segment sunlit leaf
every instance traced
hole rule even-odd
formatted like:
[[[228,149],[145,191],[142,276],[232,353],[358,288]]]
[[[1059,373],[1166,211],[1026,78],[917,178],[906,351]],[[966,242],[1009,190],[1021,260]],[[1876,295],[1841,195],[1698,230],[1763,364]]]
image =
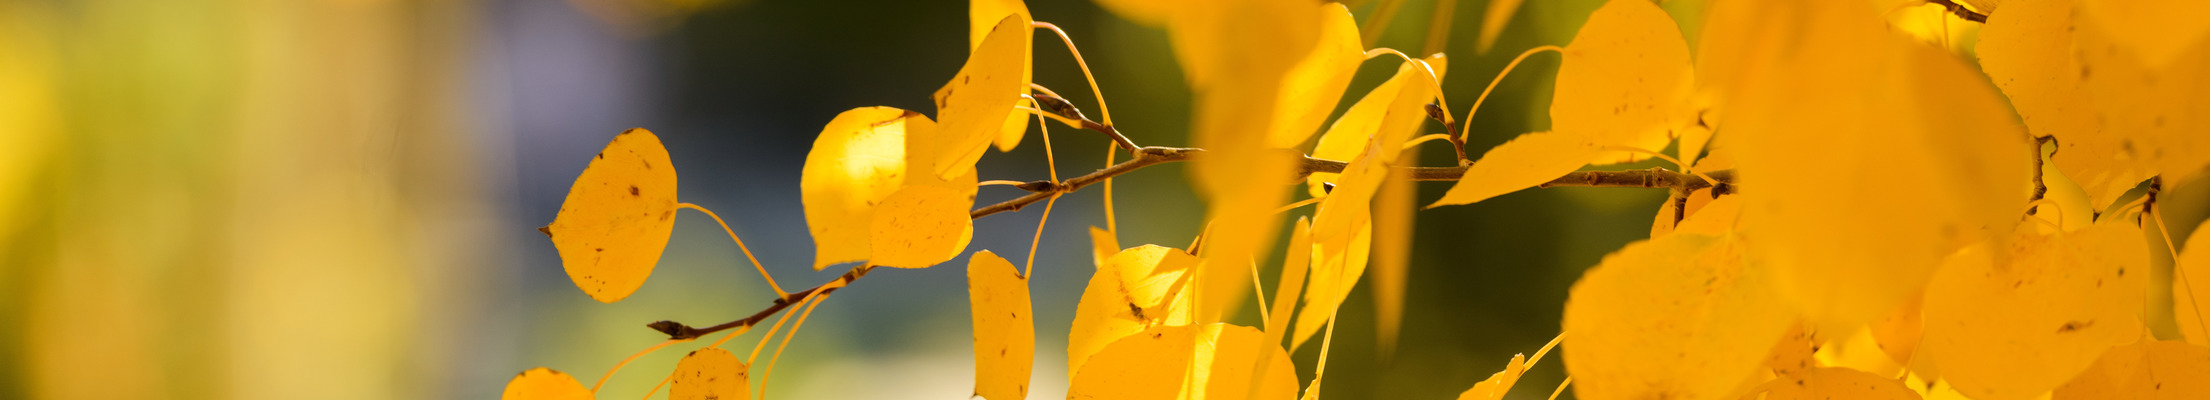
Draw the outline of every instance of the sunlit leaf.
[[[2098,206],[2111,201],[2153,173],[2155,167],[2129,147],[2146,145],[2138,132],[2108,130],[2082,79],[2093,73],[2075,56],[2072,46],[2078,24],[2074,22],[2074,0],[2015,0],[2000,13],[1990,15],[1976,47],[1981,67],[2006,95],[2033,135],[2057,137],[2059,149],[2051,158],[2052,162],[2080,185]]]
[[[678,362],[669,391],[670,400],[744,400],[750,398],[748,365],[728,351],[720,348],[703,348],[689,353]]]
[[[2160,43],[2181,32],[2161,32],[2154,44],[2135,42],[2142,37],[2127,37],[2166,29],[2148,21],[2166,21],[2183,14],[2189,25],[2205,26],[2210,20],[2199,16],[2210,14],[2208,2],[2151,1],[2120,5],[2116,2],[2082,2],[2075,12],[2077,25],[2072,46],[2080,66],[2080,80],[2098,112],[2094,117],[2109,137],[2101,138],[2099,153],[2090,153],[2085,157],[2102,157],[2130,170],[2115,170],[2110,177],[2087,176],[2079,180],[2084,186],[2095,183],[2095,177],[2111,181],[2107,185],[2130,186],[2126,178],[2152,173],[2171,183],[2187,182],[2210,165],[2210,127],[2210,98],[2200,95],[2210,89],[2210,40]],[[2185,43],[2167,55],[2150,54],[2158,51],[2151,48]],[[2113,12],[2128,16],[2116,19],[2101,17]],[[2098,11],[2092,5],[2097,3],[2108,4]],[[2167,7],[2165,11],[2137,7]],[[2055,158],[2062,160],[2069,155],[2060,152]],[[2103,193],[2120,189],[2108,186]]]
[[[1730,95],[1718,145],[1730,150],[1738,163],[1737,182],[1744,188],[1741,220],[1757,227],[1747,239],[1752,259],[1773,269],[1778,292],[1821,331],[1848,332],[1887,313],[1922,287],[1944,257],[1955,249],[1987,237],[2007,235],[2027,199],[2033,150],[2027,135],[1981,76],[1941,49],[1923,46],[1885,30],[1871,8],[1855,2],[1736,2],[1714,3],[1705,33],[1705,55],[1730,53],[1739,76],[1715,77],[1729,85],[1720,91]],[[1742,37],[1751,43],[1731,43],[1712,37],[1735,23],[1769,28],[1765,38],[1793,38],[1795,47],[1824,49],[1816,52]],[[1721,9],[1748,6],[1755,15]],[[1755,21],[1720,21],[1721,17]]]
[[[1108,259],[1122,250],[1115,233],[1091,225],[1089,229],[1092,244],[1093,266],[1102,267]]]
[[[1739,242],[1733,239],[1679,233],[1632,244],[1607,257],[1574,285],[1565,304],[1563,356],[1577,394],[1583,399],[1713,399],[1728,395],[1752,375],[1792,321],[1769,292],[1764,271],[1743,261]]]
[[[940,177],[949,178],[958,176],[976,163],[992,142],[999,140],[1003,131],[1027,87],[1030,71],[1032,33],[1026,13],[1013,13],[996,22],[988,35],[977,45],[957,75],[934,94],[943,145],[927,156],[937,161],[933,170]]]
[[[970,36],[970,50],[979,49],[987,36],[996,27],[998,22],[1010,15],[1018,15],[1025,20],[1034,20],[1022,0],[973,0],[969,2]],[[1025,135],[1027,124],[1032,117],[1024,112],[1013,112],[1008,115],[998,137],[993,140],[1000,151],[1008,151],[1016,147]],[[1023,61],[1020,93],[1024,95],[1029,93],[1028,82],[1032,82],[1033,72],[1033,46],[1021,48]]]
[[[2210,2],[2191,0],[2080,0],[2079,14],[2094,20],[2093,26],[2129,52],[2136,54],[2151,69],[2165,69],[2194,48],[2198,48],[2210,34],[2210,19],[2202,18],[2210,13]],[[2009,12],[2010,7],[2006,7],[2003,12]]]
[[[1071,378],[1068,399],[1174,400],[1180,397],[1185,386],[1196,389],[1205,399],[1264,399],[1285,400],[1295,398],[1298,389],[1296,373],[1287,353],[1278,346],[1261,343],[1265,335],[1256,328],[1217,324],[1155,327],[1121,339],[1100,351]],[[1260,351],[1272,352],[1271,361],[1265,368],[1255,392],[1250,392]]]
[[[1563,52],[1550,111],[1553,131],[1590,137],[1595,143],[1653,150],[1661,149],[1675,137],[1675,128],[1692,124],[1696,115],[1686,104],[1693,79],[1687,44],[1671,17],[1654,3],[1644,0],[1612,0],[1594,12]],[[1644,153],[1608,152],[1593,161],[1598,164],[1629,162],[1648,157]]]
[[[2146,341],[2112,348],[2097,359],[2092,366],[2055,391],[2052,398],[2062,400],[2087,399],[2137,399],[2170,400],[2210,398],[2210,379],[2202,379],[2210,374],[2210,348],[2178,341]]]
[[[1282,82],[1275,115],[1273,131],[1268,139],[1269,147],[1291,148],[1302,144],[1334,110],[1364,57],[1357,24],[1347,9],[1339,3],[1321,3],[1318,10],[1321,25],[1316,48],[1312,50],[1289,71]]]
[[[1201,252],[1206,260],[1207,276],[1229,276],[1232,271],[1247,271],[1248,263],[1277,236],[1281,220],[1270,210],[1287,202],[1286,187],[1248,183],[1291,181],[1295,154],[1268,147],[1266,138],[1273,131],[1280,86],[1287,72],[1315,48],[1323,23],[1310,3],[1263,0],[1227,0],[1180,3],[1168,22],[1170,43],[1195,96],[1189,142],[1207,151],[1187,168],[1193,187],[1207,202],[1205,241]],[[1205,291],[1204,298],[1246,298],[1247,279],[1211,279],[1204,289],[1229,289]],[[1199,320],[1209,322],[1230,311],[1232,304],[1199,301]]]
[[[640,288],[655,266],[671,236],[677,203],[677,176],[666,150],[656,136],[643,128],[633,128],[622,133],[597,154],[575,182],[554,221],[543,229],[559,250],[564,268],[573,282],[595,300],[609,303],[621,300]]]
[[[1764,399],[1769,400],[1918,400],[1920,395],[1893,379],[1858,370],[1843,368],[1818,368],[1801,377],[1776,379],[1767,386],[1768,392]]]
[[[1440,74],[1447,70],[1447,58],[1439,53],[1422,60],[1426,67],[1415,64],[1400,65],[1395,75],[1363,96],[1331,124],[1309,154],[1314,157],[1337,160],[1349,160],[1360,155],[1371,142],[1384,150],[1380,159],[1385,164],[1396,165],[1400,147],[1429,119],[1424,108],[1435,96],[1428,70]],[[1337,173],[1316,172],[1308,176],[1309,192],[1314,197],[1324,196],[1323,184],[1334,181],[1341,175]]]
[[[972,237],[973,229],[968,212],[974,200],[971,194],[962,193],[955,189],[936,185],[916,185],[907,187],[887,197],[878,205],[870,226],[871,263],[881,266],[905,268],[925,268],[951,259],[964,249]]]
[[[974,393],[986,399],[997,400],[1026,398],[1034,361],[1035,334],[1028,280],[1008,261],[988,251],[981,251],[971,256],[968,272],[969,290],[973,323],[976,385]]]
[[[1562,132],[1537,132],[1525,134],[1489,150],[1472,164],[1461,179],[1438,200],[1427,207],[1469,204],[1542,184],[1580,168],[1599,153],[1600,147],[1584,136]]]
[[[2148,249],[2139,228],[2121,218],[2109,218],[2083,230],[2052,235],[2022,234],[2010,238],[2006,247],[1973,246],[1951,257],[1926,288],[1924,342],[1946,379],[1965,395],[1983,399],[2028,398],[2057,387],[2087,367],[2106,349],[2136,340],[2142,331],[2141,315],[2149,272]],[[2001,250],[2008,255],[1989,254]]]
[[[1153,245],[1145,245],[1120,251],[1101,264],[1087,285],[1077,306],[1068,341],[1069,374],[1075,372],[1093,354],[1122,337],[1142,330],[1147,322],[1162,321],[1177,313],[1173,309],[1179,302],[1167,302],[1163,299],[1178,294],[1179,288],[1173,285],[1197,263],[1196,258],[1180,250]],[[1177,322],[1188,324],[1185,319]]]
[[[824,128],[808,154],[801,175],[801,194],[808,227],[813,236],[816,253],[813,268],[817,270],[836,263],[866,260],[870,253],[869,232],[876,206],[901,188],[907,177],[906,138],[908,131],[933,131],[935,124],[923,115],[888,107],[855,108],[841,113]]]
[[[569,375],[562,372],[541,367],[531,369],[519,374],[508,383],[501,396],[501,400],[588,400],[593,398],[593,394],[579,382]]]

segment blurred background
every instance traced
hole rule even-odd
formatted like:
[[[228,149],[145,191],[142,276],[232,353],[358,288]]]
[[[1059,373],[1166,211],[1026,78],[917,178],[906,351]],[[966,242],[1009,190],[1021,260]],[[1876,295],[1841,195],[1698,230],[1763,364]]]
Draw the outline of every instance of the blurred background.
[[[683,179],[682,200],[718,210],[787,288],[811,287],[841,271],[814,271],[797,186],[803,158],[822,125],[845,108],[880,105],[932,112],[931,94],[962,65],[968,41],[965,1],[643,0],[0,0],[0,398],[489,399],[517,372],[539,366],[563,370],[589,385],[625,357],[662,339],[642,324],[663,319],[705,325],[750,315],[774,296],[710,219],[685,212],[651,281],[627,301],[602,305],[572,287],[549,240],[533,229],[551,221],[575,176],[611,137],[629,127],[651,128],[667,143]],[[1343,308],[1324,395],[1347,398],[1450,398],[1554,337],[1568,286],[1607,252],[1645,236],[1663,191],[1553,188],[1419,213],[1402,339],[1393,355],[1378,352],[1370,287],[1361,283]],[[775,397],[959,399],[971,394],[971,361],[964,272],[959,267],[879,271],[820,306],[770,375],[753,365],[753,382]],[[1163,30],[1130,23],[1086,0],[1035,0],[1033,15],[1066,28],[1084,51],[1125,132],[1142,144],[1184,145],[1191,102]],[[1064,346],[1075,303],[1092,270],[1086,226],[1104,224],[1094,190],[1061,201],[1043,232],[1033,279],[1039,346],[1032,398],[1058,398],[1065,388]],[[1486,2],[1467,0],[1455,7],[1446,93],[1464,108],[1520,49],[1566,42],[1600,0],[1532,1],[1521,8],[1488,54],[1473,50]],[[1187,245],[1202,210],[1176,164],[1125,175],[1116,189],[1122,244]],[[1544,128],[1555,56],[1536,56],[1505,80],[1472,124],[1474,149]],[[1039,35],[1034,78],[1097,115],[1089,88],[1060,42]],[[1040,213],[1028,211],[979,219],[973,249],[1023,257]],[[641,397],[667,374],[691,343],[647,355],[607,382],[601,398]],[[1036,180],[1046,176],[1042,142],[1033,136],[1017,151],[985,156],[982,179]],[[1106,141],[1094,133],[1055,128],[1060,173],[1077,174],[1102,166]],[[1432,4],[1407,0],[1378,44],[1412,53],[1422,48]],[[1554,355],[1532,371],[1511,398],[1543,398],[1563,378]],[[1390,75],[1398,61],[1366,62],[1343,107]],[[1668,2],[1692,39],[1699,1]],[[1301,381],[1311,379],[1318,345],[1297,353]],[[982,203],[1021,195],[1006,187],[987,187]],[[1447,182],[1421,185],[1422,203],[1440,196]],[[740,351],[758,340],[754,332],[726,345]],[[1427,160],[1449,160],[1448,149],[1429,145]],[[1375,4],[1356,4],[1353,13],[1367,19]]]

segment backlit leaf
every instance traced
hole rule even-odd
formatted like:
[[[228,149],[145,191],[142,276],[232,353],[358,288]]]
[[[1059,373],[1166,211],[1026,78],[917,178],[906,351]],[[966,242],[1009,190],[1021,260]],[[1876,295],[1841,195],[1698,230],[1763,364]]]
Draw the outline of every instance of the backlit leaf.
[[[1310,153],[1312,157],[1337,160],[1349,160],[1360,155],[1370,143],[1377,144],[1383,151],[1380,159],[1386,164],[1398,165],[1399,150],[1429,118],[1424,108],[1435,96],[1428,70],[1440,74],[1447,70],[1447,58],[1440,53],[1421,60],[1428,65],[1408,64],[1400,65],[1395,75],[1363,96],[1329,127]],[[1338,173],[1315,172],[1307,177],[1310,195],[1318,198],[1324,194],[1323,183],[1332,182],[1339,177]]]
[[[750,398],[748,365],[728,351],[720,348],[702,348],[688,354],[679,361],[669,389],[670,400],[744,400]]]
[[[977,45],[960,72],[934,94],[943,143],[930,157],[936,161],[934,171],[939,177],[949,178],[958,176],[976,163],[991,143],[999,139],[1027,87],[1029,76],[1032,34],[1028,17],[1023,13],[1014,13],[996,22],[988,35]]]
[[[1079,301],[1069,333],[1068,352],[1069,374],[1074,373],[1092,355],[1122,337],[1142,330],[1147,323],[1164,321],[1178,312],[1172,309],[1180,302],[1167,302],[1161,299],[1178,294],[1178,288],[1173,285],[1196,264],[1196,258],[1180,250],[1153,245],[1145,245],[1123,250],[1109,258],[1094,273]],[[1188,324],[1185,317],[1179,324]]]
[[[2010,238],[2006,247],[1973,246],[1951,257],[1926,288],[1924,344],[1947,380],[1963,393],[1978,399],[2024,399],[2051,390],[2086,368],[2108,348],[2138,340],[2144,327],[2140,321],[2149,273],[2148,248],[2139,228],[2121,218],[2109,218],[2083,230],[2049,235],[2024,233]],[[2008,252],[2007,256],[1989,254],[1990,250]]]
[[[1693,80],[1687,44],[1671,17],[1654,3],[1644,0],[1612,0],[1594,12],[1563,52],[1550,111],[1553,131],[1588,136],[1598,144],[1623,146],[1656,151],[1674,139],[1674,128],[1692,124],[1696,115],[1686,103]],[[1598,164],[1632,162],[1648,156],[1640,153],[1608,152],[1593,161]]]
[[[1180,3],[1168,22],[1170,43],[1194,94],[1190,143],[1206,150],[1205,156],[1193,160],[1187,170],[1197,193],[1207,200],[1206,231],[1202,250],[1209,276],[1247,276],[1248,263],[1279,234],[1280,218],[1270,210],[1287,202],[1286,187],[1248,183],[1292,181],[1293,154],[1267,146],[1267,138],[1273,130],[1280,86],[1287,72],[1315,48],[1322,22],[1310,3],[1263,0],[1223,0]],[[1205,284],[1205,298],[1247,298],[1248,279],[1199,279],[1212,281]],[[1199,301],[1199,320],[1210,322],[1229,312],[1233,304]]]
[[[564,268],[573,282],[595,300],[608,303],[619,301],[637,290],[647,279],[665,248],[673,229],[673,219],[677,206],[677,176],[666,150],[656,136],[643,128],[634,128],[621,133],[597,155],[576,180],[554,221],[544,229],[559,251]]]
[[[1296,373],[1287,353],[1276,344],[1261,343],[1265,335],[1255,328],[1215,323],[1200,325],[1154,327],[1116,341],[1098,353],[1071,378],[1068,399],[1171,400],[1179,398],[1185,386],[1197,389],[1204,399],[1223,400],[1258,399],[1288,400],[1296,397],[1298,388]],[[1262,376],[1253,370],[1262,351],[1273,353]],[[1256,392],[1249,392],[1255,374],[1260,379]]]
[[[1461,179],[1456,183],[1438,200],[1426,207],[1469,204],[1542,184],[1579,168],[1599,154],[1600,147],[1582,135],[1560,132],[1536,132],[1524,134],[1510,141],[1491,149],[1472,164]]]
[[[1107,259],[1121,251],[1117,237],[1114,233],[1091,225],[1089,229],[1093,253],[1093,266],[1100,267],[1105,264]]]
[[[1761,14],[1735,15],[1717,8],[1745,6],[1739,1],[1713,4],[1713,20],[1707,22],[1705,55],[1734,52],[1741,76],[1717,77],[1728,83],[1724,130],[1717,139],[1738,163],[1738,183],[1744,187],[1741,221],[1758,227],[1747,239],[1752,259],[1773,269],[1778,292],[1808,318],[1816,331],[1848,332],[1889,312],[1922,287],[1944,257],[1958,248],[1990,236],[2008,235],[2028,197],[2033,145],[1983,78],[1952,55],[1887,32],[1871,8],[1855,2],[1754,2]],[[1722,17],[1755,19],[1739,23],[1779,29],[1764,39],[1795,38],[1794,45],[1822,51],[1793,51],[1784,43],[1715,43]],[[1720,50],[1712,46],[1745,47]]]
[[[2166,182],[2187,182],[2210,165],[2210,136],[2202,133],[2210,130],[2210,97],[2201,96],[2210,86],[2210,40],[2195,40],[2166,57],[2170,60],[2157,61],[2145,44],[2129,41],[2122,31],[2162,30],[2141,21],[2103,18],[2084,1],[2074,14],[2079,17],[2072,47],[2081,66],[2080,80],[2098,112],[2094,117],[2108,135],[2100,152],[2084,156],[2106,158],[2132,170],[2118,170],[2109,185],[2130,186],[2129,174],[2157,174]],[[2121,6],[2106,6],[2106,10],[2161,5],[2171,6],[2169,10],[2133,10],[2126,14],[2140,14],[2142,20],[2164,20],[2182,14],[2195,25],[2210,24],[2209,11],[2189,11],[2209,7],[2210,3],[2157,1]],[[2092,179],[2079,179],[2083,185],[2095,183]],[[2061,160],[2068,155],[2059,153],[2056,158]],[[2112,186],[2104,192],[2119,190]]]
[[[971,240],[973,229],[968,212],[974,200],[971,194],[962,193],[956,189],[933,185],[914,185],[902,189],[886,198],[878,205],[870,226],[871,263],[881,266],[905,268],[925,268],[948,260],[958,255]]]
[[[2015,0],[2000,13],[1990,15],[1976,47],[1981,67],[2007,96],[2034,136],[2056,136],[2059,149],[2050,157],[2053,163],[2082,187],[2098,206],[2108,203],[2154,173],[2155,167],[2129,147],[2147,145],[2137,132],[2108,130],[2082,79],[2093,73],[2075,57],[2072,47],[2078,25],[2074,20],[2074,0]]]
[[[969,290],[973,323],[976,385],[974,393],[986,399],[997,400],[1026,398],[1034,361],[1035,334],[1028,280],[1008,261],[988,251],[981,251],[971,256],[968,272]]]
[[[2062,400],[2087,399],[2136,399],[2169,400],[2210,398],[2210,373],[2210,348],[2178,341],[2146,341],[2112,348],[2097,359],[2092,366],[2064,385],[2056,389],[2052,398]]]
[[[1280,148],[1292,148],[1302,144],[1335,109],[1364,57],[1357,24],[1347,9],[1339,3],[1321,3],[1318,10],[1321,25],[1317,46],[1291,69],[1283,80],[1274,121],[1274,130],[1268,139],[1269,146]]]
[[[593,394],[579,382],[572,377],[562,372],[541,367],[531,369],[518,375],[507,384],[501,396],[501,400],[589,400],[593,398]]]
[[[1025,20],[1034,20],[1022,0],[973,0],[969,2],[970,34],[970,51],[979,49],[987,36],[1004,17],[1018,15]],[[1030,115],[1024,112],[1013,112],[1008,115],[998,137],[993,140],[1000,151],[1008,151],[1016,147],[1024,136]],[[1026,84],[1033,80],[1033,46],[1022,47],[1022,73],[1020,94],[1027,95],[1031,89]]]
[[[1768,290],[1765,271],[1743,262],[1740,242],[1730,238],[1678,233],[1632,244],[1608,256],[1574,285],[1565,304],[1563,356],[1577,394],[1583,399],[1713,399],[1728,395],[1752,375],[1792,321]]]
[[[907,175],[906,138],[908,131],[934,131],[934,122],[919,114],[888,107],[868,107],[845,111],[827,124],[809,152],[801,174],[801,193],[808,227],[813,236],[816,252],[813,268],[817,270],[836,263],[866,260],[870,252],[869,234],[876,206],[903,186]]]

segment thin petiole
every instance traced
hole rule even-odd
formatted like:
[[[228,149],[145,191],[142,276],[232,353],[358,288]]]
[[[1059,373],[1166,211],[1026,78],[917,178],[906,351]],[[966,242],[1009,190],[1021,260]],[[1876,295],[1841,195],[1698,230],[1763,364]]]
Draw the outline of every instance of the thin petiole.
[[[1564,48],[1552,45],[1545,45],[1532,48],[1523,52],[1512,60],[1491,82],[1477,99],[1475,104],[1468,111],[1465,121],[1471,121],[1486,99],[1501,82],[1503,78],[1509,75],[1519,64],[1532,55],[1547,51],[1557,52],[1563,54]],[[1470,138],[1471,123],[1462,125],[1459,135],[1459,142],[1463,143]]]
[[[603,385],[617,372],[630,363],[640,357],[653,352],[670,345],[677,343],[689,341],[689,339],[670,339],[649,347],[630,356],[618,363],[605,374],[595,383],[591,389],[592,393],[596,394]]]
[[[690,203],[679,203],[677,208],[689,208],[706,214],[717,222],[738,246],[743,253],[779,297],[788,297],[788,293],[784,291],[764,268],[745,244],[721,218],[710,210]]]
[[[792,325],[793,330],[786,333],[785,339],[779,344],[766,369],[762,374],[759,384],[759,395],[755,398],[765,400],[768,381],[781,354],[792,340],[812,311],[828,298],[830,294],[824,294],[817,297],[800,312],[798,320]]]
[[[1104,125],[1111,126],[1113,122],[1109,109],[1095,78],[1079,50],[1068,34],[1062,29],[1048,22],[1031,22],[1034,28],[1050,30],[1057,34],[1066,45],[1070,53],[1075,59],[1082,70],[1098,102]]]

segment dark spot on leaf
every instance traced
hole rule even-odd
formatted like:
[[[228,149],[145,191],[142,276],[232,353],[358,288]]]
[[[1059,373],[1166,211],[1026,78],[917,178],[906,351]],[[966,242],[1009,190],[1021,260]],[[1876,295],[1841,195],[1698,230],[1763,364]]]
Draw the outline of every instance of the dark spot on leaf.
[[[638,187],[634,185],[630,185],[629,190],[630,194],[634,197],[641,195]]]

